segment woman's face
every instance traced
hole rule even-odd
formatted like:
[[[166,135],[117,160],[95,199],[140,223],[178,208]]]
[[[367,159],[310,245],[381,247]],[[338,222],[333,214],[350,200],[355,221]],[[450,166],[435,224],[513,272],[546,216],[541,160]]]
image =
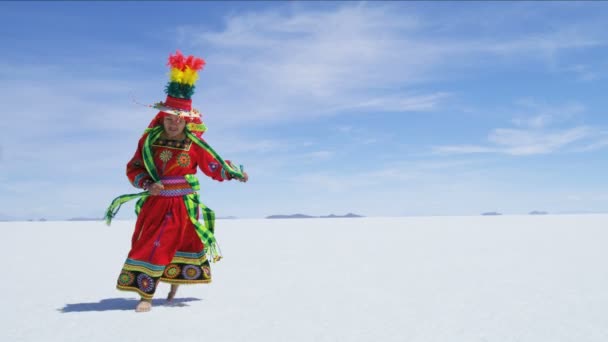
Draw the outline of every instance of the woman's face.
[[[178,138],[183,132],[186,125],[185,119],[175,115],[167,115],[163,120],[163,125],[165,133],[168,138]]]

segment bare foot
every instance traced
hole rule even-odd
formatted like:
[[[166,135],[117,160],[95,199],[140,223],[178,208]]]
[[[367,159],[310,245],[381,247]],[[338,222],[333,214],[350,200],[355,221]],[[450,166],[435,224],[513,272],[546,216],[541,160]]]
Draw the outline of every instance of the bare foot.
[[[149,300],[141,299],[135,309],[136,312],[147,312],[151,310],[152,304],[151,300]]]
[[[168,292],[167,301],[169,303],[171,303],[175,297],[177,290],[179,286],[178,284],[171,284],[171,289],[169,293]]]

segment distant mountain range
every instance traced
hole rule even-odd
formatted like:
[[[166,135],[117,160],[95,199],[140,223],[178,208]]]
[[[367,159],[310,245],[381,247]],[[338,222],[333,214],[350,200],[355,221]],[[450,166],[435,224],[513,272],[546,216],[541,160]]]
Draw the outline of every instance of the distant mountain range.
[[[292,214],[284,215],[280,214],[267,216],[265,219],[291,219],[314,218],[355,218],[366,217],[361,215],[350,213],[343,215],[337,215],[333,214],[322,216],[315,216],[297,213],[299,214]],[[49,221],[45,218],[29,219],[20,219],[4,215],[0,215],[0,222],[12,222],[16,221],[39,222]],[[608,214],[608,212],[594,211],[564,211],[552,213],[553,215],[592,214]],[[77,217],[66,219],[51,219],[50,221],[103,221],[103,218]],[[535,210],[528,212],[528,215],[548,215],[550,214],[546,211]],[[479,215],[486,216],[499,216],[504,214],[497,212],[484,212]],[[219,220],[225,219],[230,220],[239,218],[235,216],[221,216],[215,218]]]
[[[539,211],[535,210],[528,213],[528,215],[546,215],[549,214],[545,211]],[[487,212],[480,214],[483,216],[497,216],[502,215],[502,213],[496,212]]]
[[[286,219],[296,218],[294,219],[301,218],[354,218],[365,217],[360,215],[349,213],[345,215],[336,215],[332,214],[325,216],[314,216],[302,214],[280,215],[271,215],[266,217],[266,219]]]

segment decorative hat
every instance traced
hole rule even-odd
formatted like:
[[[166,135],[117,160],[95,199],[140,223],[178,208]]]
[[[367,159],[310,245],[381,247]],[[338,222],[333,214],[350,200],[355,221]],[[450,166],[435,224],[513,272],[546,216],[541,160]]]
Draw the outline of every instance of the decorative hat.
[[[184,57],[178,49],[175,55],[170,55],[167,65],[171,66],[170,81],[165,88],[167,95],[165,102],[159,102],[153,105],[143,105],[160,110],[157,114],[151,121],[148,127],[150,129],[163,124],[163,119],[168,115],[177,115],[185,119],[187,123],[186,128],[200,138],[207,128],[202,121],[201,113],[197,109],[193,109],[191,97],[194,93],[195,85],[194,85],[198,78],[198,71],[204,67],[205,63],[203,59],[192,56]]]
[[[194,93],[195,88],[195,84],[198,78],[198,71],[204,67],[205,61],[201,58],[195,57],[191,55],[186,58],[178,49],[174,55],[170,55],[167,65],[171,66],[170,77],[170,81],[165,88],[165,92],[167,95],[165,102],[161,102],[155,103],[152,107],[157,109],[165,113],[176,115],[187,118],[200,118],[200,112],[196,109],[192,109],[192,102],[191,98]]]

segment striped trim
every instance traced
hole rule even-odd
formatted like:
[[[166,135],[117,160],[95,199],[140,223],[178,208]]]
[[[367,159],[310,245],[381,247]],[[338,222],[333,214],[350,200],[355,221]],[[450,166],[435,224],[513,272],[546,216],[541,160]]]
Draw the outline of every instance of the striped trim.
[[[183,176],[177,177],[166,177],[161,178],[161,182],[165,188],[159,192],[159,196],[171,197],[182,196],[190,194],[196,192],[192,188],[188,182]]]
[[[177,189],[169,190],[165,189],[160,191],[159,196],[168,197],[177,197],[186,195],[194,193],[194,190],[190,188],[186,188],[182,189]]]
[[[175,263],[196,264],[201,264],[208,260],[206,254],[202,253],[198,256],[192,257],[188,257],[178,256],[176,252],[176,254],[171,261],[171,263]]]
[[[162,277],[158,280],[161,282],[173,284],[207,284],[212,282],[212,279],[193,280],[177,279],[171,279],[164,277]]]
[[[163,184],[165,190],[174,190],[187,189],[191,189],[191,187],[188,183],[184,182],[185,183],[177,184]]]
[[[161,265],[157,265],[141,261],[128,258],[125,263],[125,265],[139,266],[144,267],[152,271],[158,271],[162,272],[164,270],[165,266]]]
[[[141,183],[142,179],[146,177],[148,175],[144,172],[142,172],[135,176],[135,177],[132,183],[135,187],[140,188],[142,187],[140,183]]]
[[[179,251],[175,253],[176,258],[177,257],[181,257],[186,258],[197,259],[205,256],[204,250],[199,253],[180,252]]]
[[[163,185],[180,184],[186,184],[188,183],[186,180],[183,176],[173,176],[169,177],[163,177],[162,176],[161,181]]]
[[[131,271],[135,271],[139,272],[144,273],[154,278],[157,278],[162,276],[164,270],[158,271],[152,271],[146,267],[138,266],[125,265],[123,266],[123,270]]]

